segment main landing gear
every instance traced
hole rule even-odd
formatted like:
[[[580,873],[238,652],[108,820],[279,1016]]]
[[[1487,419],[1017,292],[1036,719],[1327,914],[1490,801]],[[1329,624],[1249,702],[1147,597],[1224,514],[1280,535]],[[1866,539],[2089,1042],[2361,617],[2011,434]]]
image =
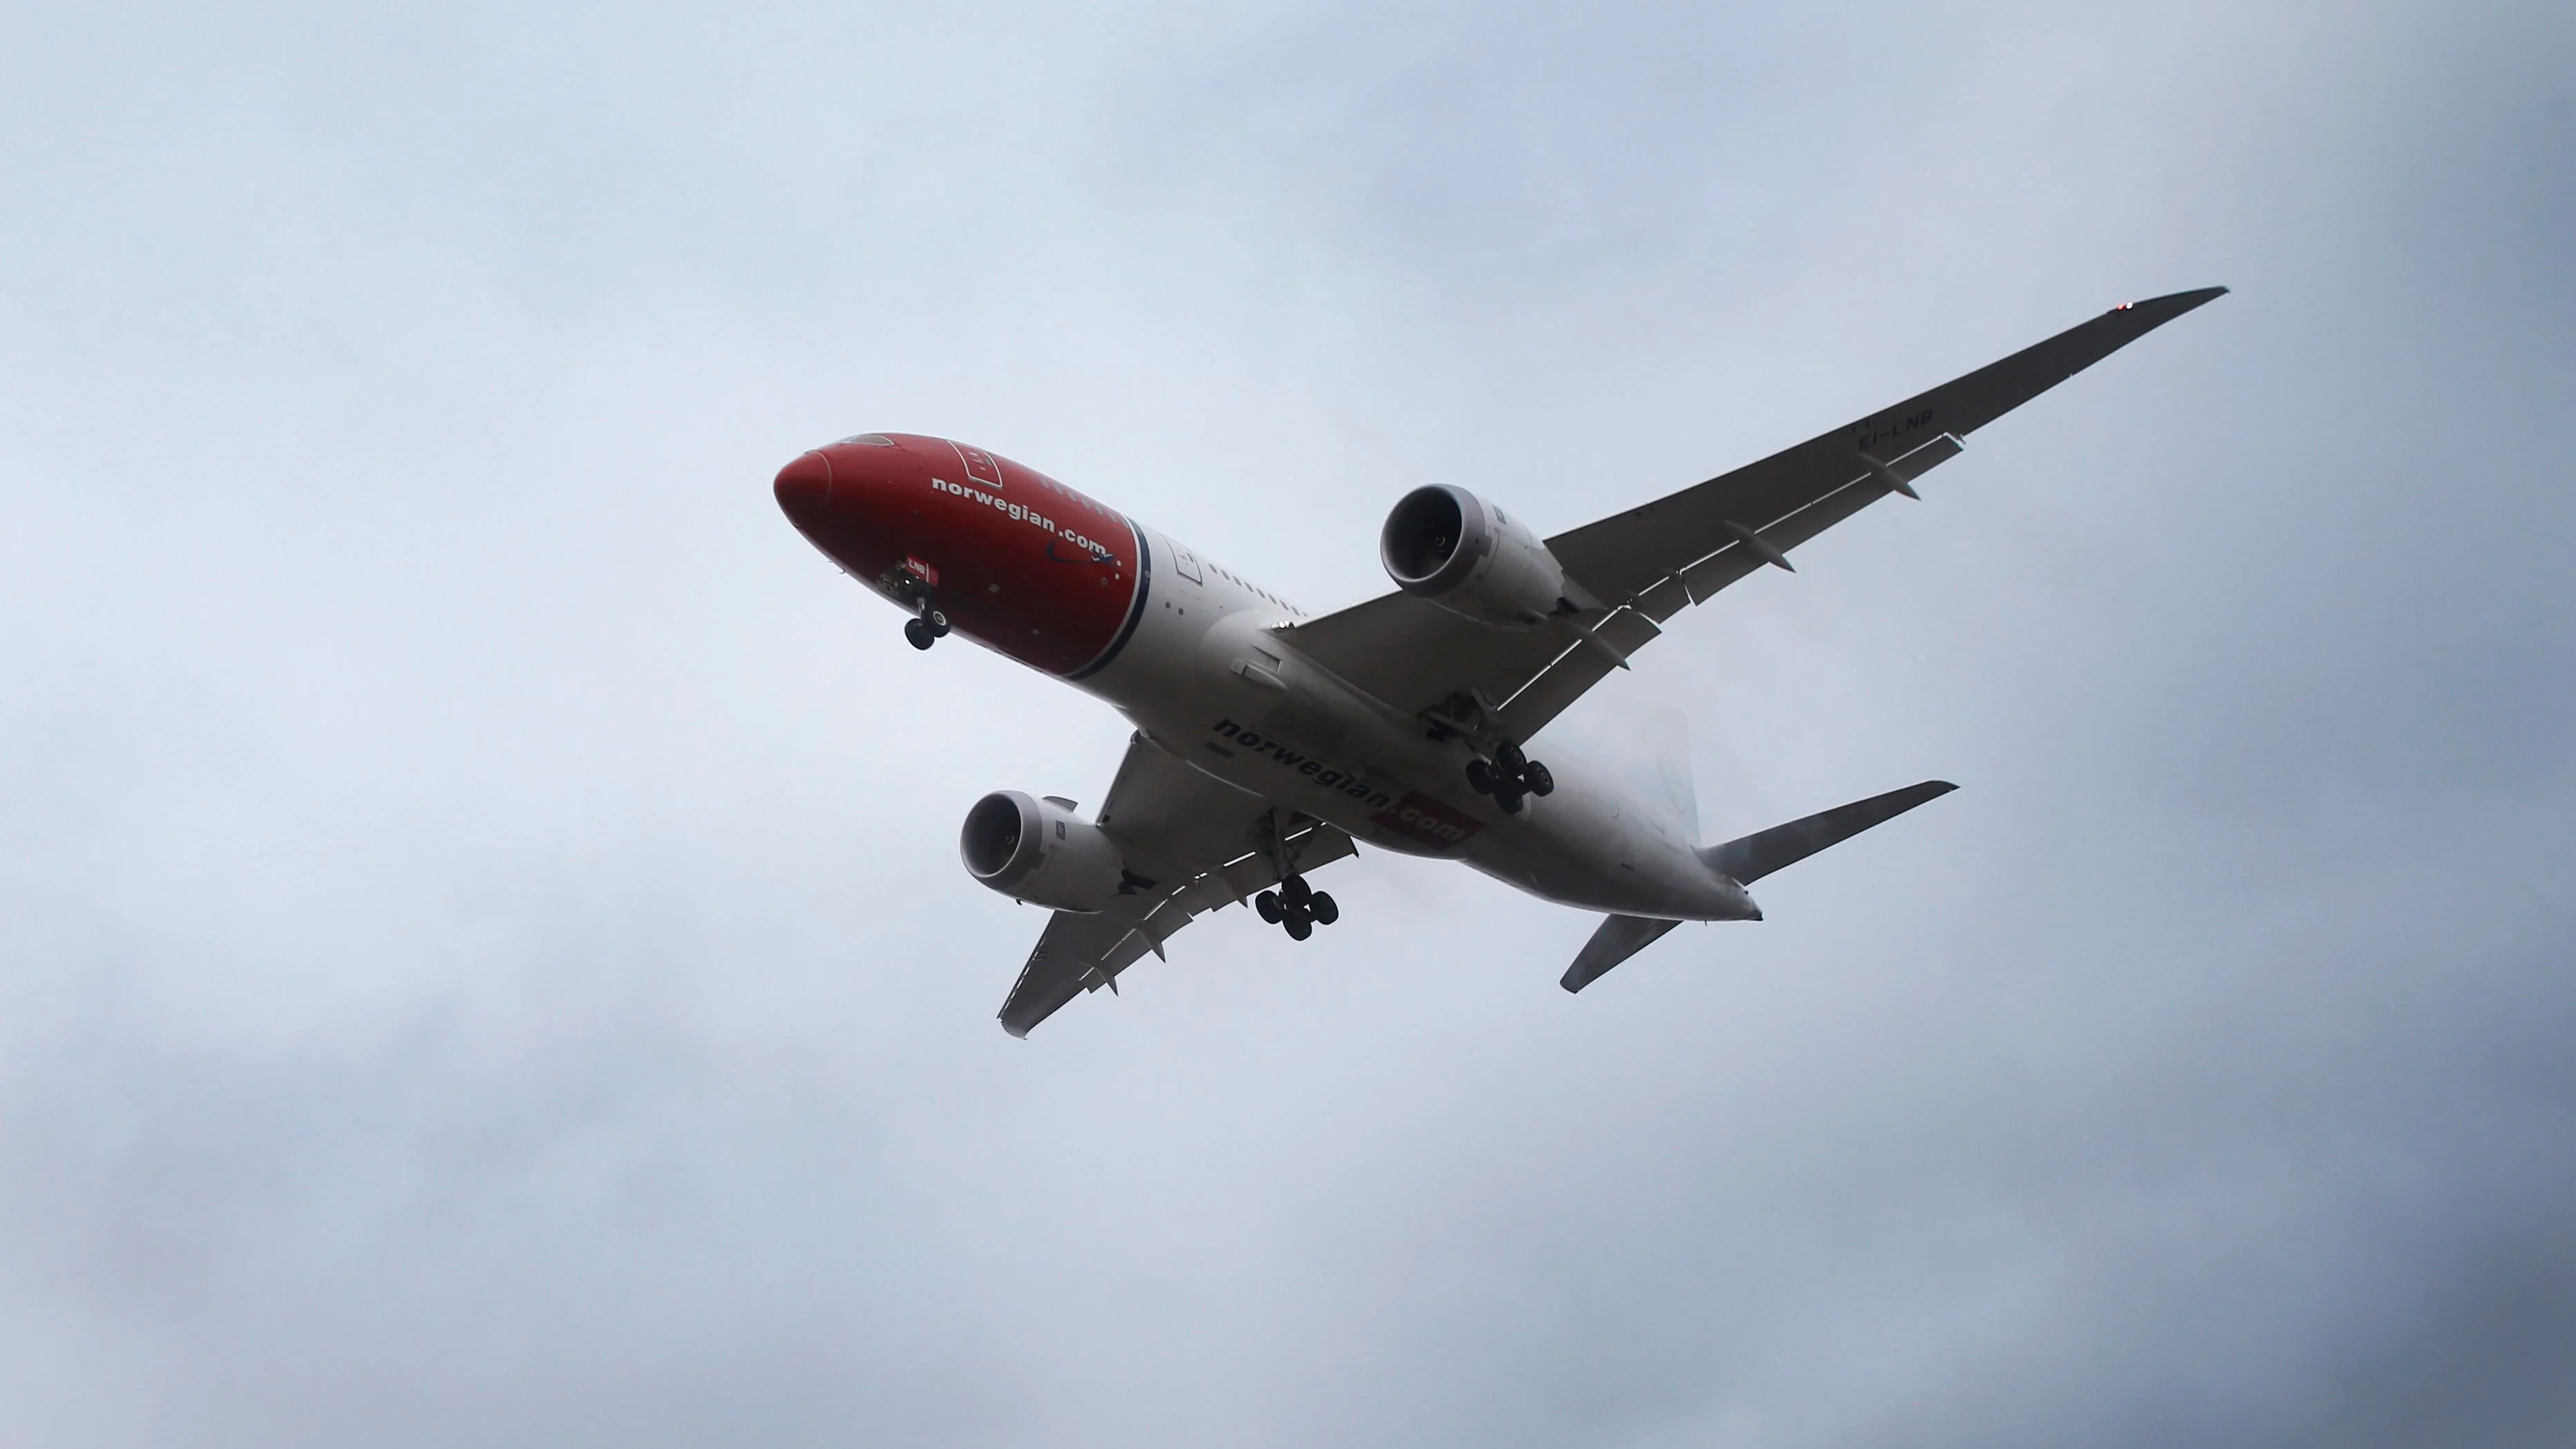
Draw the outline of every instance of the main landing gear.
[[[1507,814],[1518,814],[1523,807],[1525,795],[1547,796],[1555,787],[1552,775],[1544,764],[1527,759],[1518,745],[1507,742],[1496,749],[1491,760],[1480,758],[1470,760],[1464,768],[1468,782],[1478,793],[1491,795]]]
[[[1262,890],[1254,899],[1255,909],[1266,922],[1281,925],[1292,939],[1302,942],[1310,937],[1316,924],[1331,925],[1339,919],[1338,906],[1328,893],[1313,891],[1299,875],[1289,875],[1282,880],[1278,891]]]
[[[1454,694],[1443,704],[1423,713],[1432,741],[1463,740],[1482,753],[1468,761],[1463,769],[1468,782],[1478,793],[1492,796],[1506,814],[1519,814],[1528,796],[1547,796],[1556,788],[1551,772],[1544,765],[1528,759],[1518,744],[1502,734],[1499,706],[1480,689]]]

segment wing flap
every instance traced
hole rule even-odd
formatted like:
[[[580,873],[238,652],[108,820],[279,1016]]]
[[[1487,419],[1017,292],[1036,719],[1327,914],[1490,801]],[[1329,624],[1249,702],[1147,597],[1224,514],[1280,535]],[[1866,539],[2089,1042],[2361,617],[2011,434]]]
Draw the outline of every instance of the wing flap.
[[[1733,525],[1760,530],[1869,473],[1870,462],[1943,437],[1962,438],[2152,330],[2224,294],[2225,288],[2207,288],[2124,305],[1987,366],[1754,463],[1637,508],[1548,539],[1548,546],[1569,573],[1605,600],[1625,600],[1663,576],[1730,543]]]
[[[1258,851],[1161,887],[1126,912],[1054,912],[998,1015],[1006,1031],[1019,1038],[1082,992],[1114,984],[1124,970],[1149,954],[1161,955],[1161,945],[1196,917],[1243,900],[1280,879],[1276,864],[1267,851]],[[1356,853],[1356,845],[1340,829],[1317,822],[1287,835],[1283,848],[1293,869],[1303,873]]]
[[[1086,988],[1095,989],[1144,953],[1140,942],[1122,961],[1120,954],[1135,932],[1127,923],[1105,915],[1055,911],[1009,993],[998,1018],[1013,1037],[1025,1037],[1028,1031]]]
[[[1961,451],[1963,437],[2146,333],[2226,292],[2210,287],[2122,306],[1969,374],[1734,471],[1546,541],[1572,578],[1615,610],[1593,630],[1607,628],[1621,604],[1652,625],[1715,594],[1890,492],[1912,493],[1912,480]],[[1403,713],[1417,713],[1470,690],[1506,702],[1506,727],[1524,741],[1619,665],[1558,628],[1511,631],[1476,622],[1407,594],[1395,593],[1277,632],[1327,670]]]
[[[1677,573],[1693,603],[1702,603],[1781,556],[1892,493],[1911,490],[1910,482],[1964,449],[1956,436],[1945,434],[1889,464],[1855,455],[1852,478],[1831,492],[1760,529],[1754,540],[1739,540]]]
[[[1242,902],[1280,880],[1280,874],[1266,853],[1253,853],[1197,877],[1162,901],[1138,928],[1141,934],[1158,944],[1201,915]],[[1301,874],[1357,853],[1354,841],[1338,828],[1318,823],[1290,835],[1286,847],[1293,868]]]
[[[1627,656],[1662,632],[1656,622],[1637,609],[1624,607],[1614,613],[1593,633],[1612,647],[1594,647],[1579,643],[1565,652],[1505,704],[1501,712],[1502,731],[1512,739],[1525,741],[1614,670],[1627,667]]]
[[[1514,739],[1528,740],[1616,668],[1626,667],[1626,656],[1661,633],[1659,622],[1687,604],[1703,602],[1846,518],[1889,493],[1903,489],[1930,468],[1963,450],[1956,438],[1946,434],[1891,464],[1874,462],[1864,471],[1856,462],[1854,479],[1832,494],[1648,586],[1636,603],[1616,611],[1592,633],[1617,645],[1615,653],[1579,648],[1561,655],[1504,706],[1504,731]],[[1646,612],[1655,606],[1666,610],[1659,617]]]

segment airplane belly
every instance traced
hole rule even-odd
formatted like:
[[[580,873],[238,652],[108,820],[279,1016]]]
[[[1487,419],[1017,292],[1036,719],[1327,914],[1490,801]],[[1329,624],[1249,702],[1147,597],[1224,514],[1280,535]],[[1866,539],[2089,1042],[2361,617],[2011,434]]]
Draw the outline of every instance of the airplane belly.
[[[1551,902],[1602,912],[1679,919],[1731,919],[1743,915],[1741,896],[1713,875],[1670,819],[1643,806],[1591,770],[1581,758],[1559,756],[1549,761],[1558,785],[1553,795],[1527,802],[1524,814],[1482,837],[1465,858],[1469,866]]]
[[[1215,778],[1342,829],[1364,845],[1419,856],[1455,859],[1544,899],[1608,912],[1720,917],[1735,911],[1670,825],[1646,814],[1577,759],[1552,759],[1558,789],[1511,815],[1467,785],[1463,744],[1432,739],[1418,721],[1394,717],[1276,644],[1259,612],[1227,609],[1179,580],[1156,597],[1120,662],[1083,685],[1111,701],[1175,755]],[[1171,557],[1179,546],[1149,534],[1156,555]]]
[[[1421,788],[1420,771],[1383,764],[1383,752],[1341,752],[1313,747],[1300,735],[1241,721],[1216,701],[1196,710],[1132,709],[1128,711],[1147,732],[1194,768],[1291,810],[1333,824],[1364,844],[1408,854],[1456,857],[1484,825],[1471,814]]]
[[[1453,859],[1541,899],[1589,910],[1680,919],[1730,919],[1743,915],[1742,899],[1710,873],[1689,847],[1615,790],[1594,783],[1578,761],[1558,767],[1558,789],[1509,816],[1465,785],[1460,765],[1436,746],[1414,751],[1399,737],[1344,755],[1313,749],[1304,739],[1275,725],[1252,726],[1223,713],[1129,711],[1149,733],[1197,769],[1286,808],[1331,823],[1367,846],[1418,856]]]
[[[1740,904],[1687,852],[1664,847],[1625,850],[1579,831],[1534,820],[1528,831],[1499,833],[1467,857],[1466,864],[1534,896],[1557,904],[1606,913],[1674,919],[1733,919],[1743,914]]]
[[[1178,757],[1220,780],[1342,829],[1361,843],[1410,854],[1456,857],[1486,827],[1461,774],[1464,755],[1424,738],[1418,725],[1390,718],[1279,646],[1266,630],[1282,618],[1205,578],[1159,567],[1141,623],[1115,663],[1080,684],[1110,702]],[[1185,558],[1186,548],[1146,529],[1146,542],[1158,561]]]

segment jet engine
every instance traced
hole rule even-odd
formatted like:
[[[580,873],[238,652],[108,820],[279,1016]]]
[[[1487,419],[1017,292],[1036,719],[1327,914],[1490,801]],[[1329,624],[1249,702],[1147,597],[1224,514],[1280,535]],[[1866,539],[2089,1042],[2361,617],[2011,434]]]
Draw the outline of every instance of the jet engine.
[[[1528,628],[1575,609],[1562,568],[1543,542],[1524,524],[1468,490],[1448,485],[1429,485],[1405,495],[1389,514],[1381,533],[1381,557],[1388,574],[1403,589],[1462,615],[1505,628]]]
[[[984,796],[970,809],[961,832],[960,848],[964,865],[979,882],[1014,899],[1060,910],[1095,912],[1102,910],[1129,880],[1119,850],[1097,826],[1074,815],[1070,802],[1034,798],[1017,791],[997,791]]]

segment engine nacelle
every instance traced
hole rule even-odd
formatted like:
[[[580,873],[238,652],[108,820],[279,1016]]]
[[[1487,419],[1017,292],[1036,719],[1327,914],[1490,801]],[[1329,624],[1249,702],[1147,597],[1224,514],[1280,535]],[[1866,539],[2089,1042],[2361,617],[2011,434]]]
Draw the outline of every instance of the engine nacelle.
[[[967,870],[981,883],[1015,899],[1060,910],[1095,912],[1104,909],[1127,879],[1121,853],[1100,829],[1057,801],[1036,799],[1017,791],[998,791],[984,796],[970,809],[961,832],[960,853]]]
[[[1408,494],[1392,509],[1381,532],[1381,557],[1388,574],[1403,589],[1470,618],[1507,628],[1527,628],[1574,609],[1562,567],[1530,528],[1472,492],[1450,485],[1427,485]]]

